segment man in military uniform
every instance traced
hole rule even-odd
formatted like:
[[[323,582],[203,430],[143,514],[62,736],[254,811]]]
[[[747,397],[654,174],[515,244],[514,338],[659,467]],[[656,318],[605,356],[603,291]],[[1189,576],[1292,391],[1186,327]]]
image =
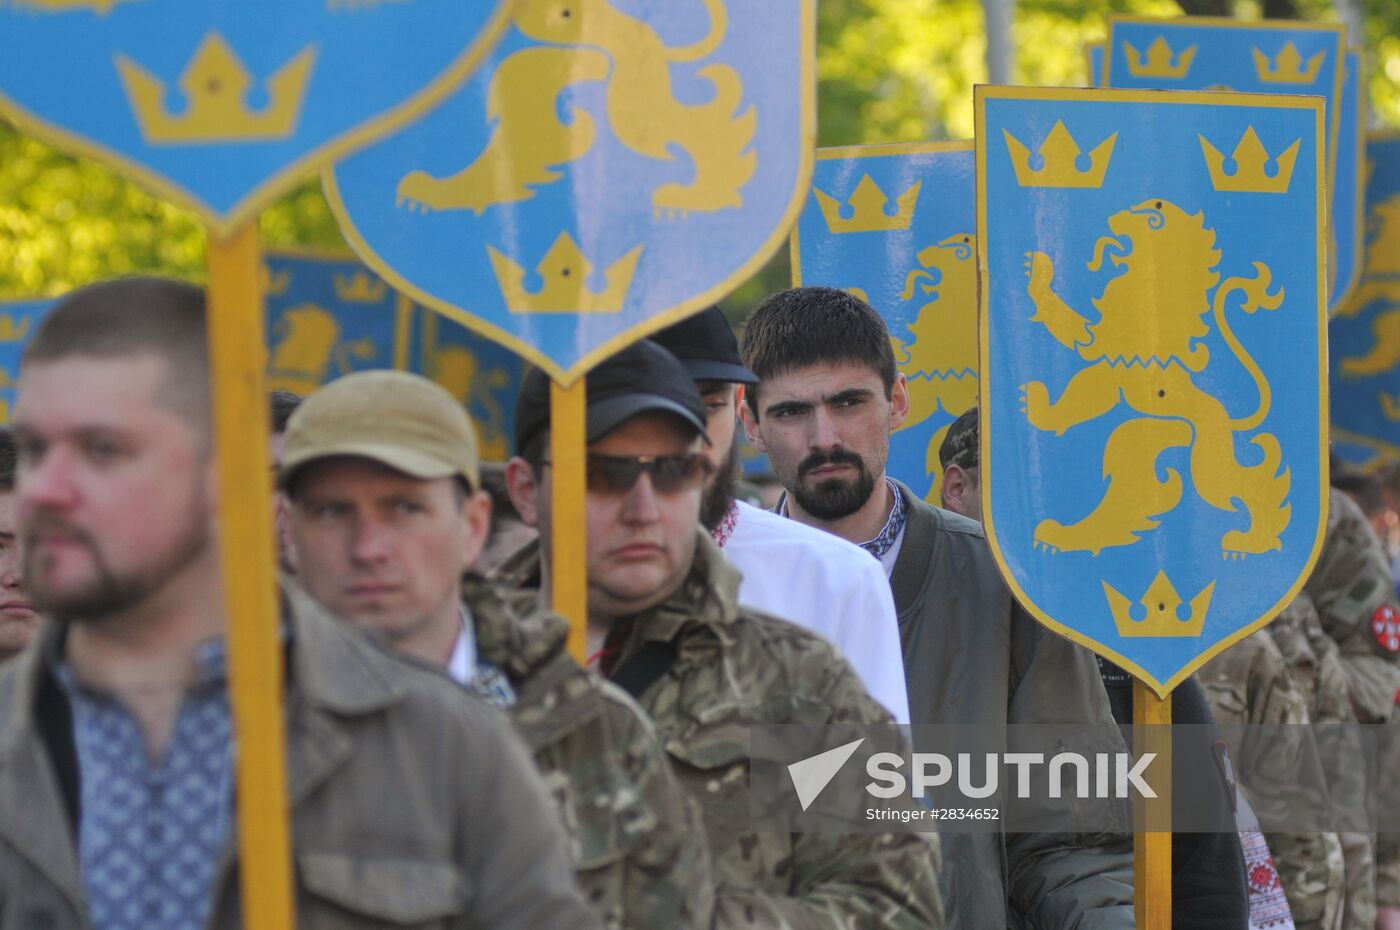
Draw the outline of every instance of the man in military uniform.
[[[1318,731],[1320,755],[1330,794],[1335,804],[1349,803],[1364,797],[1368,769],[1354,728],[1337,726],[1355,723],[1339,648],[1323,631],[1310,597],[1303,592],[1268,626],[1268,634],[1274,640],[1296,685],[1303,695],[1312,723],[1324,725]],[[1353,830],[1338,833],[1344,860],[1345,887],[1342,930],[1372,930],[1375,918],[1374,835]]]
[[[1213,715],[1220,726],[1307,724],[1311,721],[1306,694],[1297,686],[1269,629],[1260,630],[1211,659],[1196,675],[1210,701]],[[1342,845],[1336,832],[1286,833],[1265,829],[1265,835],[1298,930],[1334,930],[1340,926],[1344,911],[1345,877]],[[1232,753],[1241,770],[1270,780],[1260,783],[1258,792],[1247,796],[1264,826],[1286,822],[1292,798],[1301,798],[1300,804],[1319,809],[1314,792],[1325,787],[1316,744],[1308,727],[1290,727],[1291,739],[1258,739],[1246,729],[1244,745],[1232,745]]]
[[[387,371],[352,373],[309,396],[288,425],[281,481],[291,500],[290,531],[303,585],[325,607],[433,666],[510,712],[552,794],[567,833],[578,881],[590,905],[608,928],[709,927],[713,892],[698,810],[676,780],[648,722],[627,694],[585,672],[565,651],[566,622],[536,607],[532,597],[507,599],[477,576],[462,577],[482,551],[489,528],[489,499],[480,488],[477,436],[463,408],[442,388],[418,375]]]
[[[805,287],[773,295],[758,306],[745,323],[742,360],[760,380],[747,394],[741,412],[750,441],[766,453],[787,494],[779,512],[860,545],[882,562],[895,595],[913,724],[963,724],[994,732],[1008,724],[1070,724],[1111,734],[1110,752],[1123,750],[1093,655],[1035,622],[1013,599],[995,565],[979,524],[928,504],[885,474],[891,432],[902,423],[910,405],[904,377],[896,371],[888,330],[878,314],[861,299],[838,289]],[[1038,928],[1132,927],[1131,849],[1125,837],[1113,833],[1080,831],[1068,834],[950,834],[944,838],[949,918],[976,930],[1024,923]]]
[[[650,714],[682,782],[701,805],[716,881],[716,926],[739,928],[943,928],[936,836],[914,833],[758,832],[748,812],[751,728],[763,725],[889,724],[890,718],[828,642],[802,628],[737,605],[739,578],[698,522],[703,488],[711,466],[702,446],[706,432],[705,408],[688,373],[675,358],[655,343],[641,342],[612,357],[587,375],[587,548],[589,647],[602,674],[625,686]],[[550,581],[549,552],[555,530],[550,501],[549,380],[538,370],[526,378],[516,412],[516,442],[521,455],[508,463],[508,483],[520,514],[540,529],[540,540],[518,553],[493,577],[546,595]]]

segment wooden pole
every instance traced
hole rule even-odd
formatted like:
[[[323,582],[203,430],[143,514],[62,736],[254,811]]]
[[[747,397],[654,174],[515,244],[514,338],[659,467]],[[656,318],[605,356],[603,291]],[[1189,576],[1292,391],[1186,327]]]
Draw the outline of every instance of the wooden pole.
[[[1139,681],[1135,681],[1133,698],[1134,748],[1136,753],[1157,752],[1157,757],[1150,767],[1153,773],[1150,783],[1158,798],[1139,800],[1135,805],[1134,862],[1136,927],[1140,930],[1172,930],[1171,739],[1171,695],[1161,698]]]
[[[569,621],[568,649],[579,662],[586,662],[587,622],[587,547],[585,502],[586,484],[586,398],[585,377],[566,387],[551,383],[552,536],[551,585],[553,609]]]
[[[260,930],[290,930],[294,926],[283,690],[283,647],[279,631],[270,469],[268,401],[263,379],[266,360],[258,235],[255,220],[239,228],[224,241],[210,237],[208,263],[209,343],[214,430],[219,486],[219,533],[228,633],[230,692],[237,749],[237,815],[243,925]]]

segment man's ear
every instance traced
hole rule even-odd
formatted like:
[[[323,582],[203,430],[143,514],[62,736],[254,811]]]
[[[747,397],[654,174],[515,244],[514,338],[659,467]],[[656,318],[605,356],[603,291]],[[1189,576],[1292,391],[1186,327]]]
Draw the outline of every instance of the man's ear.
[[[748,440],[758,451],[767,454],[768,450],[759,429],[758,419],[747,403],[747,392],[750,386],[744,385],[739,385],[736,391],[736,399],[739,416]]]
[[[964,505],[969,492],[973,490],[972,484],[966,471],[960,466],[954,464],[946,467],[942,478],[941,491],[941,500],[943,508],[965,516],[967,511]]]
[[[507,491],[524,524],[538,529],[539,523],[539,494],[549,489],[542,489],[532,467],[523,457],[515,456],[506,463],[505,474]]]
[[[909,411],[910,403],[906,377],[902,374],[897,374],[891,389],[891,407],[890,428],[891,432],[896,430],[904,423]]]

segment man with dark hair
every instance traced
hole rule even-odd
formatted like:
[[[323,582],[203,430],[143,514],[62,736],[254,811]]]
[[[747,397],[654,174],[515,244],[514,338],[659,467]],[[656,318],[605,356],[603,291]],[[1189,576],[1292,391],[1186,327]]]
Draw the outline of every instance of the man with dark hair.
[[[751,729],[758,724],[885,724],[891,720],[829,643],[807,630],[738,605],[739,577],[698,523],[703,488],[712,466],[704,450],[707,414],[689,373],[662,347],[644,340],[590,371],[586,380],[588,641],[601,673],[627,689],[651,716],[682,783],[701,806],[717,890],[716,927],[799,927],[809,930],[942,927],[936,837],[918,833],[862,834],[758,832],[747,812]],[[540,539],[499,569],[500,581],[547,595],[550,582],[549,552],[554,530],[550,499],[551,464],[544,455],[549,432],[550,382],[537,370],[525,379],[516,415],[516,445],[524,454],[508,463],[509,489],[523,517],[540,529]]]
[[[943,470],[941,497],[944,509],[960,514],[981,524],[982,520],[979,468],[980,459],[978,407],[974,407],[959,416],[949,428],[939,449],[940,464]]]
[[[574,856],[577,879],[594,911],[609,928],[708,930],[713,891],[698,812],[675,778],[645,716],[621,690],[588,674],[566,652],[567,622],[536,607],[530,594],[505,597],[474,572],[489,531],[491,501],[481,490],[479,450],[475,429],[462,406],[447,391],[417,374],[368,370],[345,376],[313,392],[289,423],[282,480],[290,498],[291,539],[306,590],[326,608],[508,710],[552,792]]]
[[[25,593],[22,581],[21,560],[16,529],[16,504],[14,492],[16,465],[16,449],[12,433],[8,427],[0,427],[0,664],[14,657],[31,641],[39,626],[39,617]]]
[[[744,363],[760,378],[740,412],[750,439],[764,453],[788,492],[779,509],[787,515],[860,545],[884,563],[898,610],[912,723],[1003,727],[1008,724],[1078,724],[1108,732],[1114,722],[1093,655],[1038,625],[1015,601],[998,573],[979,524],[925,503],[885,473],[891,435],[909,410],[908,388],[896,369],[888,331],[881,317],[861,299],[836,289],[803,287],[773,295],[756,308],[747,321],[742,346]],[[1124,837],[1081,834],[953,834],[944,835],[948,917],[967,929],[1023,925],[1052,930],[1085,926],[1132,927],[1131,854]]]
[[[717,471],[709,479],[702,502],[701,521],[728,560],[742,572],[739,603],[794,622],[831,640],[861,677],[867,689],[901,723],[909,723],[907,696],[893,599],[879,564],[860,548],[833,536],[735,500],[735,483],[740,469],[737,422],[738,385],[751,385],[757,380],[739,360],[738,342],[722,312],[714,307],[657,333],[653,340],[675,355],[695,383],[707,410],[708,454]]]
[[[506,481],[506,471],[504,463],[490,462],[481,462],[481,487],[490,497],[492,505],[491,514],[490,534],[485,547],[477,560],[476,571],[483,575],[488,574],[507,558],[537,536],[536,531],[524,522],[510,497]]]
[[[204,294],[193,286],[160,279],[126,279],[85,288],[56,305],[26,349],[14,426],[19,454],[18,493],[26,582],[49,624],[38,643],[0,673],[0,905],[4,925],[111,928],[232,928],[240,925],[233,784],[236,750],[226,671],[225,614],[216,519],[216,465],[211,445]],[[298,591],[285,595],[287,749],[296,908],[301,926],[364,927],[431,922],[509,928],[598,926],[578,895],[544,787],[508,723],[492,708],[344,630]]]

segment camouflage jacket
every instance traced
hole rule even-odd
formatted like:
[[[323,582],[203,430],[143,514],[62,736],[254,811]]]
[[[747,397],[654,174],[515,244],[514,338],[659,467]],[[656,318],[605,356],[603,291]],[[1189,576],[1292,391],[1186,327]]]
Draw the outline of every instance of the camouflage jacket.
[[[1337,645],[1323,631],[1315,608],[1307,594],[1302,592],[1269,626],[1269,630],[1306,702],[1312,723],[1325,725],[1317,729],[1322,765],[1334,805],[1362,800],[1367,788],[1369,767],[1363,764],[1364,748],[1351,738],[1355,728],[1328,725],[1354,724],[1356,719],[1348,695],[1346,675]],[[1339,834],[1345,868],[1345,890],[1343,930],[1372,930],[1375,918],[1374,836],[1363,832],[1343,832]]]
[[[1315,567],[1304,588],[1316,607],[1323,631],[1338,644],[1345,669],[1351,701],[1361,723],[1382,723],[1390,719],[1400,678],[1400,606],[1385,553],[1363,513],[1347,495],[1333,489],[1331,493],[1325,544]]]
[[[1228,737],[1232,728],[1247,724],[1309,724],[1307,700],[1289,673],[1282,653],[1267,629],[1256,632],[1213,658],[1196,675],[1206,693],[1216,720]],[[1340,841],[1336,833],[1285,834],[1264,830],[1298,930],[1334,930],[1343,915],[1344,865]],[[1247,732],[1243,744],[1229,747],[1239,770],[1269,780],[1249,799],[1264,825],[1284,822],[1294,793],[1323,783],[1315,744],[1310,729],[1297,727],[1297,739],[1263,739]],[[1312,777],[1299,778],[1300,770],[1314,773]],[[1304,803],[1315,805],[1315,799],[1307,798]]]
[[[562,618],[536,608],[536,598],[529,592],[501,592],[483,579],[469,577],[464,584],[464,598],[474,624],[479,657],[505,673],[516,695],[510,713],[559,809],[581,891],[607,928],[708,928],[712,918],[713,888],[698,808],[677,780],[646,716],[624,692],[583,669],[566,653],[567,624]]]
[[[938,886],[939,850],[936,835],[913,833],[865,834],[758,832],[750,822],[749,796],[751,726],[770,724],[889,724],[889,713],[867,694],[856,675],[828,642],[803,629],[736,604],[740,575],[698,527],[696,555],[689,575],[670,599],[636,617],[622,653],[622,662],[649,639],[676,644],[676,661],[638,700],[652,718],[682,783],[701,804],[716,883],[716,926],[728,928],[784,928],[788,930],[940,929],[945,925]],[[530,544],[501,566],[494,578],[515,586],[538,587],[540,572],[538,544]]]

